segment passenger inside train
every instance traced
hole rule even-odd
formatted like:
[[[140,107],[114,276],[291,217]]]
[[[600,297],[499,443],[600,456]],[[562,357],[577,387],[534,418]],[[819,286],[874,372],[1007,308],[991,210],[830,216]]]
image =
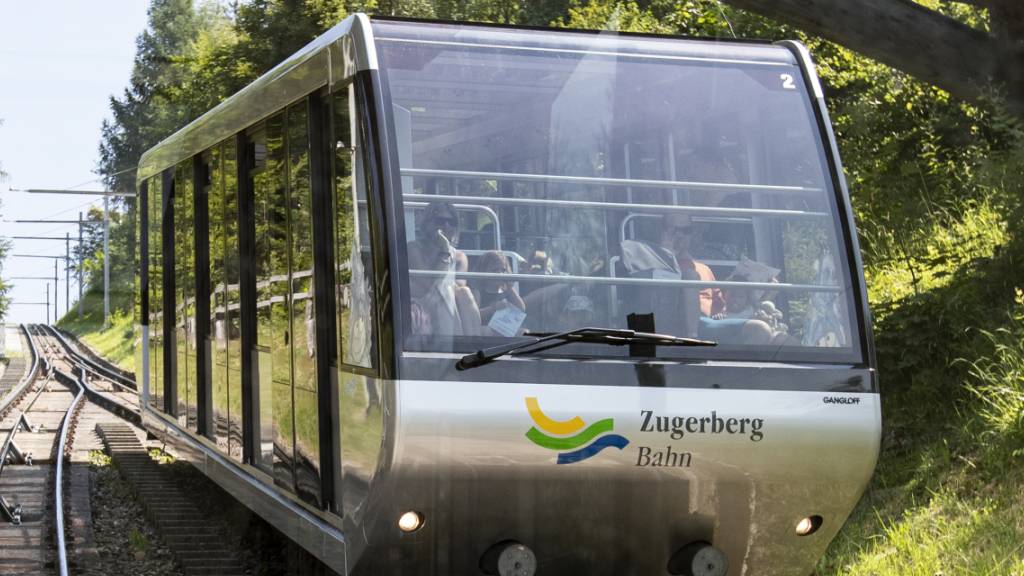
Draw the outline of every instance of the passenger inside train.
[[[480,311],[471,290],[455,277],[459,264],[459,254],[441,228],[428,228],[421,237],[409,244],[410,268],[441,273],[417,277],[412,284],[412,316],[414,333],[442,335],[477,335],[481,333]],[[436,221],[425,217],[424,222],[433,227]]]
[[[718,341],[715,350],[663,349],[658,355],[809,359],[837,354],[813,348],[845,348],[838,353],[857,356],[851,337],[851,287],[836,218],[837,205],[825,173],[811,115],[796,94],[765,65],[716,69],[710,80],[701,67],[637,57],[626,62],[570,52],[477,49],[470,46],[420,46],[382,44],[382,58],[390,63],[396,134],[409,257],[410,314],[429,316],[436,327],[413,320],[409,350],[469,352],[533,332],[561,332],[582,327],[629,328],[630,316],[653,314],[655,332]],[[468,315],[479,320],[474,327],[442,319],[444,307],[423,300],[432,285],[438,295],[466,282],[474,297]],[[453,247],[453,265],[428,261],[427,248],[437,245],[441,236]],[[499,91],[500,82],[529,88],[533,96],[528,107],[515,94]],[[585,352],[600,355],[625,353],[606,347]],[[448,265],[452,281],[437,276]],[[658,86],[658,90],[634,90],[639,85]],[[429,296],[443,302],[455,302],[452,297]]]
[[[527,316],[527,306],[519,294],[516,283],[508,278],[512,271],[508,258],[500,252],[491,250],[480,256],[474,271],[498,275],[497,279],[477,279],[470,284],[477,302],[482,323],[495,332],[504,336],[513,336],[517,334]]]

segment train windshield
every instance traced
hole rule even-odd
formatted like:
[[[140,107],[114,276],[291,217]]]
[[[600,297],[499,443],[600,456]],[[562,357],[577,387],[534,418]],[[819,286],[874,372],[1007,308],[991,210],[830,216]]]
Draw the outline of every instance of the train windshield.
[[[716,348],[657,348],[658,357],[841,361],[861,361],[860,337],[840,211],[808,90],[793,56],[783,47],[602,35],[594,35],[377,22],[374,29],[382,77],[389,95],[399,165],[404,258],[402,309],[406,351],[459,353],[513,341],[529,332],[558,332],[586,326],[635,329],[712,340]],[[553,355],[626,356],[629,349],[575,343],[546,352]]]

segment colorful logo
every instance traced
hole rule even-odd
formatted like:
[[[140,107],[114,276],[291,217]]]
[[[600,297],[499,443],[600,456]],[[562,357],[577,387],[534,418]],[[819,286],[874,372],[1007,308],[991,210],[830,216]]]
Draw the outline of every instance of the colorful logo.
[[[539,446],[552,450],[561,451],[556,464],[569,464],[588,459],[608,447],[615,447],[621,450],[629,444],[629,440],[622,436],[613,433],[613,418],[608,418],[597,421],[584,429],[585,423],[578,415],[566,421],[558,421],[550,418],[541,411],[537,398],[527,396],[526,405],[530,415],[536,425],[526,433],[526,437]]]

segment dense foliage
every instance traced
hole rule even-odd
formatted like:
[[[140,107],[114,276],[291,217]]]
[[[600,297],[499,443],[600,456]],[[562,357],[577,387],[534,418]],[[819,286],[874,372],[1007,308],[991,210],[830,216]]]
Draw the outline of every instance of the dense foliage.
[[[1021,479],[1024,447],[1024,310],[1017,267],[1022,258],[1020,201],[1024,189],[1019,174],[1024,152],[1022,128],[1000,110],[1000,104],[970,105],[898,71],[800,31],[712,0],[262,0],[194,3],[190,0],[152,0],[147,30],[139,37],[131,85],[111,100],[112,120],[104,124],[100,169],[111,189],[133,190],[135,166],[142,152],[236,91],[353,11],[403,16],[723,37],[796,38],[807,44],[818,63],[855,208],[873,312],[883,394],[885,431],[882,459],[871,489],[818,571],[822,574],[908,572],[921,568],[930,573],[982,572],[1013,571],[1016,542],[1024,541],[1024,502],[1018,493],[989,484],[999,478]],[[133,277],[133,207],[127,203],[112,235],[114,280],[129,288]],[[943,0],[919,0],[923,4],[980,29],[990,26],[985,10]],[[985,546],[934,545],[933,540],[986,530]],[[96,238],[84,250],[96,255]],[[85,266],[102,266],[94,256]],[[127,309],[130,297],[117,300]]]

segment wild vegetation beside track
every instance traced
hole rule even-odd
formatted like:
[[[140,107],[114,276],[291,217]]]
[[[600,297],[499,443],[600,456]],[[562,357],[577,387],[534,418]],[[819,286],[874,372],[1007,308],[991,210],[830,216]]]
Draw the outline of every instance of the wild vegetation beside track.
[[[113,119],[103,131],[101,171],[112,189],[133,189],[133,167],[143,151],[258,76],[350,12],[362,10],[396,15],[725,37],[798,38],[810,47],[823,81],[855,208],[875,328],[884,415],[884,437],[878,470],[861,503],[818,566],[816,574],[1024,574],[1024,320],[1024,278],[1019,271],[1024,260],[1024,179],[1024,134],[1019,123],[1003,113],[996,93],[987,104],[968,104],[914,78],[798,30],[709,0],[663,1],[574,0],[503,2],[496,0],[305,0],[256,0],[240,3],[234,11],[210,1],[195,8],[190,0],[152,0],[149,29],[140,39],[132,85],[112,102]],[[102,329],[102,294],[90,289],[87,319],[79,322],[74,312],[60,324],[124,367],[130,367],[134,350],[129,296],[118,296],[112,326]],[[981,30],[993,25],[987,12],[964,3],[918,0],[922,4]],[[130,254],[131,207],[121,206],[127,213],[112,235],[115,254]],[[114,262],[114,277],[129,286],[136,272],[135,266]]]
[[[58,321],[58,327],[70,332],[104,358],[125,370],[134,371],[134,358],[136,350],[136,337],[131,307],[130,293],[114,292],[111,299],[111,308],[112,312],[109,325],[104,328],[103,315],[103,299],[102,286],[93,286],[83,295],[83,317],[79,319],[76,307]]]

